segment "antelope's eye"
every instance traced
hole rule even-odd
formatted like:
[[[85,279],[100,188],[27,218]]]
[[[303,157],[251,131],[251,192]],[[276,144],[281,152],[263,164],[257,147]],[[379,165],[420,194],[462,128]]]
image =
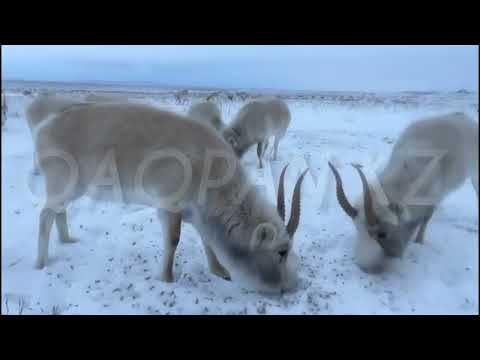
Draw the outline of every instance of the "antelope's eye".
[[[386,233],[384,232],[379,232],[378,234],[378,238],[383,239],[387,238],[386,237]]]
[[[267,230],[268,229],[264,228],[261,230],[260,237],[262,241],[263,241],[267,239],[267,234],[268,236]]]
[[[279,251],[278,253],[281,257],[285,257],[287,255],[288,251],[289,250],[281,250],[283,251]]]

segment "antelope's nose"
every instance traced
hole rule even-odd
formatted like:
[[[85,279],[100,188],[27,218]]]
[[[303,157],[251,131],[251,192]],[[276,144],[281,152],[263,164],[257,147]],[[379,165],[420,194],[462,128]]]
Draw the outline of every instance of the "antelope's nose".
[[[385,265],[382,261],[382,263],[378,263],[373,265],[367,266],[360,266],[361,270],[369,274],[379,274],[384,272],[385,270]]]

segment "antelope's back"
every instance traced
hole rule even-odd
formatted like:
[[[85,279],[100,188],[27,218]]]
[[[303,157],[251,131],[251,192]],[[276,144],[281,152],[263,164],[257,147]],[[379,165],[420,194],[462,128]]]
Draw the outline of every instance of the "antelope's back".
[[[214,103],[207,101],[201,102],[195,104],[189,109],[188,114],[189,117],[197,121],[200,121],[213,126],[218,130],[216,131],[221,131],[223,127],[220,110],[218,108]]]
[[[457,112],[447,114],[440,116],[436,116],[422,119],[410,125],[399,138],[393,149],[399,149],[408,147],[412,147],[420,149],[441,149],[453,153],[457,153],[465,148],[471,151],[473,144],[478,141],[478,125],[471,119],[463,113]]]
[[[270,136],[287,128],[290,122],[290,112],[287,105],[280,99],[269,97],[264,97],[252,101],[248,103],[241,109],[232,123],[234,127],[245,127],[252,133],[261,137]]]
[[[210,127],[177,114],[140,104],[75,104],[42,124],[37,133],[36,149],[39,154],[53,148],[72,154],[79,166],[81,184],[86,185],[90,183],[98,170],[98,166],[107,159],[113,160],[117,169],[122,190],[134,189],[135,177],[142,165],[148,165],[143,175],[143,184],[147,189],[165,194],[175,191],[186,174],[181,160],[187,161],[192,170],[191,191],[195,191],[201,178],[207,153],[212,151],[230,154],[235,158],[231,149],[219,135]],[[225,166],[214,162],[212,166],[211,177],[220,177]],[[131,202],[137,201],[132,197]]]
[[[77,103],[83,102],[82,100],[78,100],[64,96],[60,96],[53,94],[43,93],[37,96],[33,101],[27,108],[26,115],[28,124],[31,130],[32,131],[40,122],[44,120],[50,115],[61,111]]]
[[[472,162],[478,161],[478,125],[465,114],[457,112],[422,119],[409,126],[399,138],[393,149],[390,162],[398,164],[402,163],[411,171],[422,172],[429,163],[437,158],[439,162],[435,170],[435,176],[441,176],[445,182],[445,186],[454,188],[460,184],[468,173]],[[477,159],[474,159],[476,153]]]

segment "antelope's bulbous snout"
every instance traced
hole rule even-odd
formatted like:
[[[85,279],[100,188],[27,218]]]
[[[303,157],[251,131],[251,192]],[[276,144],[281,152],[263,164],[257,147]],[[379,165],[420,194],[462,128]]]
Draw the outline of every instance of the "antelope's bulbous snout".
[[[284,260],[280,260],[278,255],[266,253],[262,255],[258,254],[250,254],[248,258],[240,259],[237,258],[233,264],[233,261],[228,269],[231,270],[232,278],[236,281],[242,283],[244,287],[261,293],[274,295],[292,291],[296,288],[298,280],[298,258],[294,253],[290,252]]]
[[[290,292],[296,289],[298,282],[298,278],[299,260],[298,256],[293,252],[291,252],[288,257],[286,267],[286,272],[282,287],[280,292]]]
[[[358,232],[357,236],[357,241],[355,246],[354,253],[355,262],[360,269],[368,273],[381,273],[385,268],[386,259],[386,255],[380,244],[374,239],[370,237],[365,229],[358,229],[357,227]]]
[[[285,261],[276,267],[275,265],[268,271],[264,271],[257,288],[259,292],[270,294],[280,294],[293,291],[296,289],[298,282],[298,271],[299,261],[297,255],[291,251]]]

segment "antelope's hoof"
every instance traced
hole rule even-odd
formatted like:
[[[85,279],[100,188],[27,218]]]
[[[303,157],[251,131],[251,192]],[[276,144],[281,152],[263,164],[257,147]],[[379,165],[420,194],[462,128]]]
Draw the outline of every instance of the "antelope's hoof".
[[[79,239],[77,238],[70,237],[66,238],[60,238],[60,242],[66,244],[71,244],[79,242]]]
[[[223,268],[213,268],[215,269],[211,269],[211,273],[227,281],[231,281],[231,277],[227,270]]]
[[[45,267],[45,263],[47,263],[43,260],[39,259],[36,261],[35,268],[35,269],[40,270],[41,270]]]
[[[159,280],[163,282],[169,283],[173,283],[174,281],[174,279],[173,274],[166,273],[162,273],[159,277]]]

